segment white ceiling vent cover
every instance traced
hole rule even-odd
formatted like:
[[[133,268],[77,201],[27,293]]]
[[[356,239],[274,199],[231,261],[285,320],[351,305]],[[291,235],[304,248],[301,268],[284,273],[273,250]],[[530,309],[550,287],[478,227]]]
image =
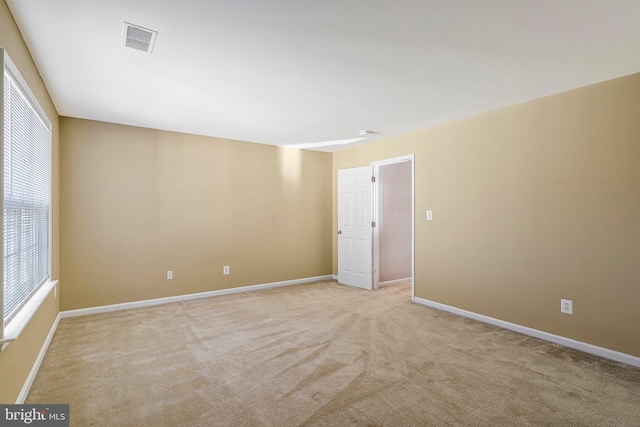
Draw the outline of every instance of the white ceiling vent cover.
[[[129,23],[125,22],[123,24],[123,44],[127,47],[148,53],[152,53],[152,52],[157,35],[157,31],[152,30]]]

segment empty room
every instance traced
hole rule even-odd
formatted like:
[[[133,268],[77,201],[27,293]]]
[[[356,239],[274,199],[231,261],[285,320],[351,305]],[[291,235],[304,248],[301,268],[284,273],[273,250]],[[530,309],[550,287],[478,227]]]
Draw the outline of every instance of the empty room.
[[[0,346],[0,425],[239,426],[536,426],[541,425],[640,426],[640,49],[640,2],[463,0],[445,1],[198,1],[0,0],[1,105],[3,238]]]

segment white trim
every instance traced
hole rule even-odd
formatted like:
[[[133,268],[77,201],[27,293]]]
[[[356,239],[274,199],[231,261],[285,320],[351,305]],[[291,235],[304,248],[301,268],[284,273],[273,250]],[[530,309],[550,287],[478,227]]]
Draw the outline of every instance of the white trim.
[[[332,279],[337,281],[338,279],[338,275],[333,274],[332,277]]]
[[[52,131],[52,125],[51,121],[40,104],[36,96],[34,95],[26,81],[22,76],[17,66],[13,62],[4,48],[0,48],[3,52],[4,58],[4,66],[10,71],[12,79],[16,80],[21,89],[24,93],[24,95],[32,105],[36,113],[51,133]]]
[[[378,290],[380,286],[379,278],[380,258],[380,246],[379,242],[380,238],[380,224],[381,226],[380,213],[380,194],[381,190],[380,183],[380,175],[379,166],[376,162],[371,162],[373,178],[372,201],[372,221],[374,221],[376,225],[372,231],[372,290]]]
[[[306,283],[324,280],[329,280],[334,279],[332,275],[319,276],[276,282],[238,287],[212,291],[168,297],[144,300],[101,306],[79,309],[63,311],[60,314],[61,318],[66,318],[101,313],[138,308],[166,304],[170,303],[232,294],[259,290],[272,288]]]
[[[398,279],[382,282],[379,283],[379,286],[382,287],[386,286],[390,286],[401,283],[411,280],[410,276],[406,278]]]
[[[415,158],[414,154],[411,154],[411,174],[412,196],[412,222],[411,245],[412,250],[411,261],[411,301],[415,301]]]
[[[15,403],[18,404],[23,404],[26,399],[44,358],[48,349],[50,343],[57,329],[61,316],[59,312],[46,338],[27,378],[19,394]]]
[[[40,287],[36,292],[19,311],[11,321],[4,327],[4,338],[0,339],[0,351],[4,350],[7,345],[17,339],[48,296],[53,288],[54,289],[58,282],[57,280],[49,280]]]
[[[0,132],[2,143],[0,151],[0,188],[4,188],[4,121],[5,114],[4,107],[5,101],[4,84],[5,65],[9,59],[4,49],[0,48],[0,63],[2,79],[0,90]],[[4,331],[4,286],[0,290],[0,351],[5,348],[5,343],[10,341],[4,340],[5,336]],[[0,246],[0,268],[4,271],[4,244]],[[4,197],[0,197],[0,212],[4,212]],[[4,229],[0,229],[0,240],[4,242]]]
[[[513,331],[530,336],[555,343],[601,357],[635,366],[640,368],[640,357],[635,356],[572,339],[516,324],[447,305],[417,297],[414,302],[427,306],[448,312]]]

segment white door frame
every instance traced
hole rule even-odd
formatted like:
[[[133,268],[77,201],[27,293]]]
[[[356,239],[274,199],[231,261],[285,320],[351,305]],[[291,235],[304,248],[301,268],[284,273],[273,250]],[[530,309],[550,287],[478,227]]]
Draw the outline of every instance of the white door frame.
[[[380,177],[379,170],[381,166],[411,161],[411,301],[415,302],[415,193],[414,154],[408,155],[371,162],[375,181],[372,195],[373,207],[372,218],[376,225],[373,230],[373,243],[372,247],[373,253],[373,289],[379,289],[379,220],[381,212],[380,194],[379,177]]]

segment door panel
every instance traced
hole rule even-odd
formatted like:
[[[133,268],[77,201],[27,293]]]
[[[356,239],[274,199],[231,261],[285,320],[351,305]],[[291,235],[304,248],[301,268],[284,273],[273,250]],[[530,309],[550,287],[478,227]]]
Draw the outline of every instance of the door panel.
[[[351,263],[351,259],[350,255],[352,251],[352,239],[343,237],[340,244],[339,253],[342,252],[345,256],[338,259],[342,259],[341,271],[348,273],[352,273]]]
[[[342,200],[343,212],[341,216],[342,220],[341,224],[347,227],[351,227],[351,201],[352,193],[343,194]]]
[[[366,270],[367,265],[366,260],[366,239],[358,239],[356,243],[357,248],[355,252],[356,254],[356,271],[358,275],[364,275],[367,273]]]
[[[372,233],[371,221],[372,207],[371,200],[372,186],[371,179],[372,173],[371,166],[338,170],[338,230],[338,279],[340,283],[360,287],[366,289],[372,289]]]

